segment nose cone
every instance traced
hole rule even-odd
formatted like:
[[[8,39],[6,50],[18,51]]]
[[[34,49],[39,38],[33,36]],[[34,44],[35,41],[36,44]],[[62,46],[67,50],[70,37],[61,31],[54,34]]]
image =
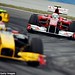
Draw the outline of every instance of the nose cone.
[[[5,32],[2,32],[0,33],[1,37],[1,43],[3,48],[8,48],[14,50],[15,48],[15,44],[13,36],[11,33],[7,32],[3,31]]]

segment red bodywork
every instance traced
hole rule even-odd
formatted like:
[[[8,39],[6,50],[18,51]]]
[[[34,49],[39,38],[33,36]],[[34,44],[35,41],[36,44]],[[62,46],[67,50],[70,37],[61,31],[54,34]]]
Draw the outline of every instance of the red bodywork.
[[[51,24],[49,24],[50,20],[51,17],[52,19],[52,15],[38,15],[38,19],[41,26],[47,27]],[[59,26],[59,29],[64,30],[65,30],[65,29],[66,26],[67,28],[66,28],[67,30],[68,28],[69,24],[70,26],[71,21],[66,19],[65,18],[60,16],[58,20],[58,22],[61,22],[63,24]]]

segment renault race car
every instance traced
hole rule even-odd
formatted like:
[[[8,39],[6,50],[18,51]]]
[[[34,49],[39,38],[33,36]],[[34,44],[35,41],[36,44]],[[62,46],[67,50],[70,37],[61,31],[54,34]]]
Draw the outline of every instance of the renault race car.
[[[43,65],[47,62],[46,61],[44,58],[45,58],[45,55],[43,55],[43,47],[42,40],[38,38],[35,38],[35,37],[31,39],[26,35],[22,34],[18,31],[14,30],[10,28],[6,28],[5,26],[5,29],[3,25],[4,25],[3,21],[1,24],[0,22],[0,58],[5,58],[17,60],[25,61],[28,65],[38,67],[36,66]]]
[[[74,34],[75,30],[75,21],[68,20],[67,18],[62,17],[59,15],[55,13],[54,13],[50,15],[42,14],[32,14],[30,17],[29,22],[28,20],[27,31],[29,32],[31,32],[35,31],[44,33],[49,34],[56,35],[57,36],[61,36],[75,38],[75,32]]]
[[[0,17],[2,17],[2,21],[5,22],[9,22],[9,15],[7,11],[3,9],[0,8]]]

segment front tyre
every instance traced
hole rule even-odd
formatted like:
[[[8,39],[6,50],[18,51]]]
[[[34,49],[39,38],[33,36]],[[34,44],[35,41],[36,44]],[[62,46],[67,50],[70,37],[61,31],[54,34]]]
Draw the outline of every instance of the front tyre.
[[[43,44],[41,39],[37,38],[32,38],[31,42],[30,43],[30,52],[41,54],[43,54]],[[26,63],[30,66],[36,67],[39,66],[39,62],[37,61],[31,61],[33,62],[30,61]]]
[[[39,25],[38,14],[32,14],[30,17],[29,22],[28,20],[27,30],[28,32],[33,33],[34,32],[32,28],[31,29],[31,25],[37,25],[38,26]]]
[[[71,21],[73,22],[69,25],[69,31],[71,32],[75,32],[75,21]]]
[[[38,15],[36,14],[32,14],[30,18],[28,23],[30,24],[37,25],[39,24]]]

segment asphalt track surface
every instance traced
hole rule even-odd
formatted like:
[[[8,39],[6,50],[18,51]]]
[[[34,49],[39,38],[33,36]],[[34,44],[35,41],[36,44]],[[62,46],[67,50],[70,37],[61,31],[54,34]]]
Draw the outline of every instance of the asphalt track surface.
[[[75,75],[75,41],[62,38],[58,38],[45,35],[41,34],[32,34],[27,32],[26,29],[27,23],[29,18],[32,13],[21,11],[13,9],[7,8],[3,8],[7,10],[10,15],[10,23],[9,21],[8,26],[12,28],[20,31],[24,33],[25,34],[27,34],[31,37],[29,38],[36,37],[41,38],[43,42],[44,48],[44,54],[48,57],[46,58],[47,60],[47,64],[44,66],[40,66],[36,68],[27,66],[28,65],[24,62],[19,61],[11,60],[0,59],[0,72],[16,72],[16,75]]]

